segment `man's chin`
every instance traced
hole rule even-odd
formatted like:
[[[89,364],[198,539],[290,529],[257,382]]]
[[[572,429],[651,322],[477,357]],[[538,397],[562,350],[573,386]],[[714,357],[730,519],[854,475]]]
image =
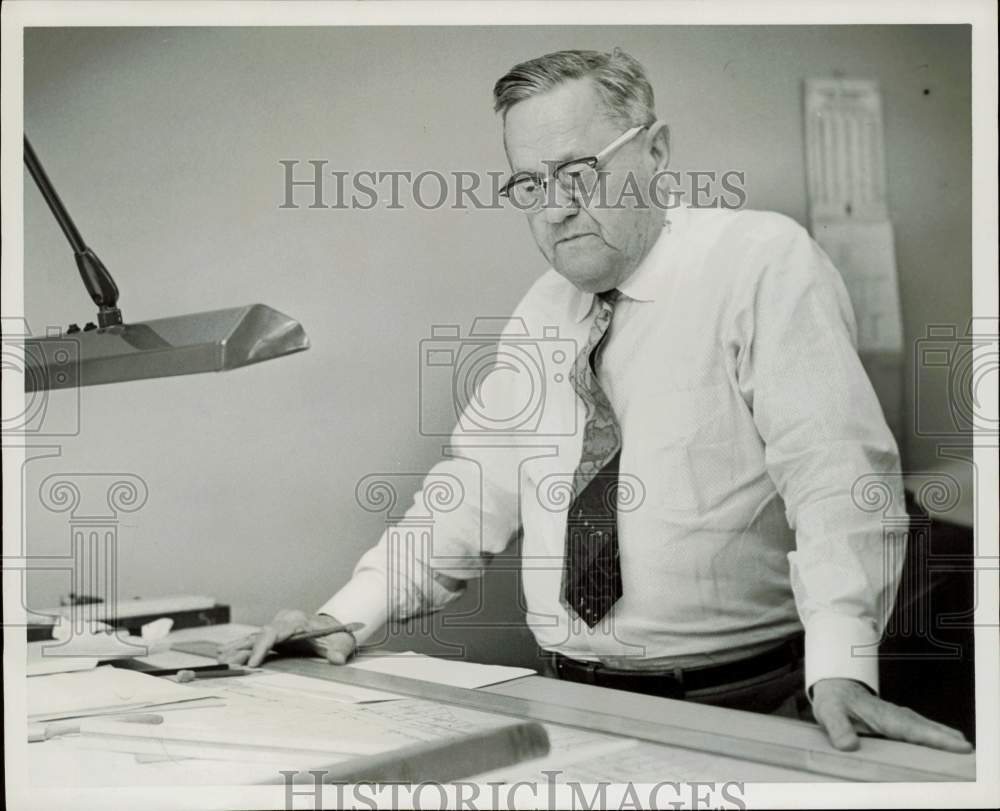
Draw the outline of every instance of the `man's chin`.
[[[576,265],[568,266],[563,263],[557,263],[553,266],[557,272],[582,292],[594,294],[604,292],[615,287],[616,277],[614,272],[605,267],[592,267]]]

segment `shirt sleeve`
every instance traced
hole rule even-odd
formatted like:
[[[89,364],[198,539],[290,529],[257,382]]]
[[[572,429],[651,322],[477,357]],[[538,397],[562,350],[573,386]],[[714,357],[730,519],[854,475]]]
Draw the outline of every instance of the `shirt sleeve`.
[[[748,253],[753,259],[736,306],[737,370],[740,388],[765,445],[765,466],[784,502],[787,519],[795,533],[796,549],[788,555],[792,588],[805,632],[806,687],[809,693],[818,680],[835,677],[857,680],[878,693],[878,644],[896,595],[905,547],[905,533],[857,494],[876,488],[897,511],[904,505],[897,447],[857,353],[854,315],[841,277],[823,252],[799,225],[781,217],[782,226]]]
[[[488,397],[469,405],[444,450],[446,458],[431,469],[406,512],[389,525],[376,545],[361,556],[350,581],[317,611],[335,617],[342,623],[363,623],[363,627],[354,634],[360,644],[367,642],[388,620],[405,619],[439,610],[462,595],[468,580],[481,575],[490,558],[504,549],[520,527],[518,499],[521,452],[509,436],[490,434],[490,409],[495,409],[497,415],[509,413],[510,402],[521,394],[506,386],[492,385]],[[490,385],[488,377],[480,386]]]

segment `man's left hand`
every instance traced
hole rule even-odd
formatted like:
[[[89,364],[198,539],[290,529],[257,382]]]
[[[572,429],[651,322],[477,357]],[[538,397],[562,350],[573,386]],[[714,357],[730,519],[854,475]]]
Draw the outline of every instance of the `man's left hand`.
[[[961,732],[926,718],[910,709],[887,702],[874,695],[861,683],[850,679],[831,678],[818,681],[813,687],[813,712],[818,722],[822,725],[834,747],[840,750],[851,751],[858,749],[860,744],[858,732],[875,733],[885,737],[958,753],[969,753],[973,748]]]

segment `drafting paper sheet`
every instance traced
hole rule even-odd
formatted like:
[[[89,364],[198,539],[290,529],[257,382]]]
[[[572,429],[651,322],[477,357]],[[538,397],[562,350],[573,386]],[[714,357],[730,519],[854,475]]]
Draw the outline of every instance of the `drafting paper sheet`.
[[[351,685],[311,678],[297,674],[281,672],[262,672],[254,676],[251,682],[244,683],[244,687],[251,686],[257,695],[264,691],[276,697],[290,697],[331,700],[347,703],[361,703],[394,700],[400,697],[394,694]]]
[[[473,689],[500,683],[514,679],[535,674],[534,670],[527,668],[489,665],[424,655],[409,651],[402,653],[373,656],[361,656],[353,660],[348,667],[402,676],[409,678],[457,687]]]
[[[832,781],[837,779],[807,772],[750,762],[688,749],[608,736],[601,736],[572,728],[546,725],[553,751],[545,758],[523,763],[470,778],[478,782],[501,781],[510,784],[522,781],[542,784],[575,782],[580,784],[609,783],[657,783],[662,781],[751,782],[809,782]]]
[[[186,685],[182,685],[134,671],[105,666],[90,670],[33,677],[28,680],[28,697],[27,702],[29,723],[54,719],[105,714],[162,704],[169,704],[203,698],[212,693]]]
[[[251,736],[257,744],[271,737],[285,745],[294,738],[310,748],[325,739],[342,747],[345,735],[360,734],[367,745],[380,740],[389,748],[476,732],[512,723],[510,717],[413,699],[359,705],[302,694],[297,696],[266,686],[266,681],[255,676],[229,680],[220,687],[227,706],[174,711],[168,722],[172,726],[239,732]],[[628,779],[651,782],[673,779],[744,780],[786,782],[817,779],[815,775],[677,748],[657,745],[560,725],[546,724],[552,748],[549,756],[470,778],[479,780],[548,782],[543,770],[559,772],[558,781],[577,780],[587,783]],[[182,785],[264,781],[273,778],[277,769],[304,769],[341,760],[344,755],[289,759],[285,753],[276,752],[271,765],[243,760],[236,750],[224,765],[218,752],[198,758],[164,747],[159,757],[131,754],[114,747],[103,760],[90,753],[101,743],[57,739],[46,743],[54,756],[70,761],[78,752],[81,763],[89,763],[99,770],[85,775],[87,785],[166,784]],[[114,769],[100,765],[115,763]]]

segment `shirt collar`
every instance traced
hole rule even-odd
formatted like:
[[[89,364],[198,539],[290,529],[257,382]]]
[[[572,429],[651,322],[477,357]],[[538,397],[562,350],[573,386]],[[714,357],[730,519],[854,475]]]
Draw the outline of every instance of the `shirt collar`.
[[[655,302],[666,263],[664,259],[671,246],[676,244],[676,236],[687,220],[688,210],[686,206],[680,206],[666,211],[666,223],[646,256],[635,270],[618,288],[625,298],[640,302]],[[570,310],[576,323],[582,322],[592,311],[595,295],[573,288],[575,299],[570,305]]]
[[[586,293],[575,287],[571,287],[571,294],[574,299],[570,306],[574,321],[578,323],[582,322],[589,314],[592,308],[595,295],[591,293]]]

